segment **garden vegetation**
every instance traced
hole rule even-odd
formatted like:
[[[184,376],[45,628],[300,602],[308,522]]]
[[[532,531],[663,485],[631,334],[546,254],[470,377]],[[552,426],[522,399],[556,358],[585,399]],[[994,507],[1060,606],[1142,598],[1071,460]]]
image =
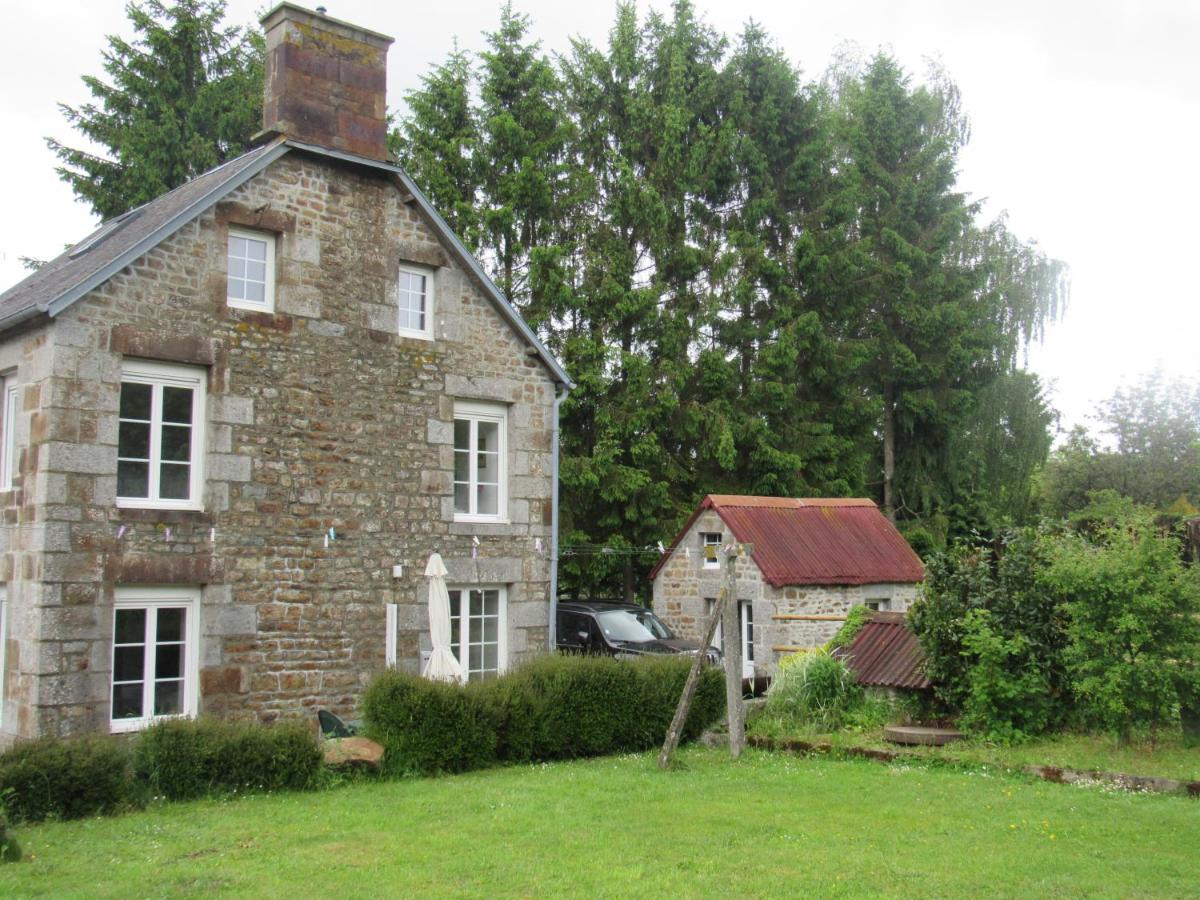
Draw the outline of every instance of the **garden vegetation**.
[[[909,618],[929,657],[928,672],[943,710],[961,714],[960,723],[969,732],[998,741],[1014,741],[1064,727],[1100,729],[1127,741],[1137,736],[1155,737],[1194,718],[1200,686],[1200,579],[1196,569],[1185,565],[1179,538],[1158,523],[1152,512],[1110,493],[1102,493],[1068,524],[1018,530],[990,547],[962,545],[930,558],[925,595],[914,605]]]

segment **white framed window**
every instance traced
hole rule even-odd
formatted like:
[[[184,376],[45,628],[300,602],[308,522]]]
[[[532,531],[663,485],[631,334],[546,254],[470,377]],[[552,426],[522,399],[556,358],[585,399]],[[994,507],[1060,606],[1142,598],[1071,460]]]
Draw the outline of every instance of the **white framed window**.
[[[864,605],[869,609],[873,611],[888,611],[892,602],[887,598],[873,598],[865,601]]]
[[[451,650],[459,661],[469,680],[488,680],[496,677],[507,668],[507,626],[506,589],[502,586],[484,587],[449,587],[451,622]]]
[[[5,700],[6,674],[6,658],[8,607],[8,596],[7,585],[0,585],[0,724],[3,723]]]
[[[227,254],[227,302],[230,307],[267,312],[274,312],[275,255],[275,234],[230,227]]]
[[[16,471],[17,453],[15,434],[20,392],[14,375],[3,378],[2,417],[0,417],[0,490],[11,489]]]
[[[401,266],[399,270],[398,295],[399,299],[399,334],[403,336],[429,339],[433,337],[433,317],[434,279],[432,270],[410,266]]]
[[[454,416],[454,499],[455,519],[459,521],[507,521],[507,459],[506,452],[507,412],[504,406],[493,404],[456,402]]]
[[[193,367],[142,361],[126,361],[122,370],[118,428],[117,506],[186,509],[201,509],[203,478],[202,465],[205,442],[205,393],[206,371]]]
[[[722,539],[722,533],[701,533],[701,549],[702,567],[706,569],[719,569],[721,564],[718,552]]]
[[[116,732],[135,731],[161,719],[194,716],[198,707],[199,623],[200,588],[173,587],[118,587],[115,594],[111,686],[111,731]]]

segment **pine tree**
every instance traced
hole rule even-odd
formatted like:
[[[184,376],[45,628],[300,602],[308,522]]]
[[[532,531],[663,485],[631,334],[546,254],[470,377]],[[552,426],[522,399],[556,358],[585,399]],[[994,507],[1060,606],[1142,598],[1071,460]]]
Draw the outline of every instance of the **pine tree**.
[[[127,14],[137,36],[132,42],[115,35],[108,35],[103,67],[111,81],[88,75],[82,78],[95,100],[78,107],[59,105],[69,124],[101,150],[101,155],[47,138],[47,143],[62,162],[58,175],[104,219],[116,216],[243,152],[261,125],[263,43],[257,33],[220,25],[225,13],[225,0],[181,0],[169,5],[157,0],[128,5]]]
[[[541,310],[532,306],[531,254],[535,248],[553,243],[556,226],[560,223],[559,196],[563,189],[563,157],[567,128],[562,112],[559,79],[548,59],[539,52],[539,43],[527,41],[529,17],[514,12],[509,2],[502,9],[498,30],[486,35],[490,49],[481,54],[479,136],[475,173],[484,200],[481,214],[481,244],[492,265],[498,285],[514,304],[518,305],[536,328],[545,320]]]
[[[389,135],[389,149],[399,160],[454,231],[473,252],[479,249],[478,170],[477,159],[479,139],[478,121],[470,97],[475,75],[469,56],[456,46],[447,59],[422,78],[422,88],[406,93],[409,113]]]

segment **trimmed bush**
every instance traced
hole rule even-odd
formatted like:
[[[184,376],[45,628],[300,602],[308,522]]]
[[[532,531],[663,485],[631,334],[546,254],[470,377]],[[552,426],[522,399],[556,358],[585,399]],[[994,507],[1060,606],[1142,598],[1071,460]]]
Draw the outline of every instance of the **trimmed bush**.
[[[189,799],[219,793],[309,789],[315,786],[323,762],[310,728],[299,722],[290,722],[269,726],[206,720],[179,719],[154,725],[140,735],[134,754],[134,773],[139,785],[152,796],[175,800]]]
[[[495,706],[483,698],[477,684],[464,687],[428,680],[406,673],[388,671],[377,675],[361,701],[369,736],[384,746],[383,772],[391,775],[453,773],[485,767],[495,763],[498,724]]]
[[[391,672],[380,675],[368,690],[363,706],[370,735],[385,746],[384,770],[393,773],[435,773],[484,767],[499,761],[528,762],[641,751],[658,745],[665,736],[688,673],[690,659],[679,657],[645,658],[634,661],[585,656],[545,656],[533,660],[495,680],[463,687],[427,681],[414,675]],[[724,685],[720,669],[704,669],[683,734],[685,740],[694,738],[724,713]]]
[[[126,745],[110,737],[96,736],[69,740],[49,738],[19,743],[0,756],[0,796],[4,796],[4,807],[11,820],[32,822],[52,818],[70,819],[117,812],[130,803],[131,789],[129,754]]]

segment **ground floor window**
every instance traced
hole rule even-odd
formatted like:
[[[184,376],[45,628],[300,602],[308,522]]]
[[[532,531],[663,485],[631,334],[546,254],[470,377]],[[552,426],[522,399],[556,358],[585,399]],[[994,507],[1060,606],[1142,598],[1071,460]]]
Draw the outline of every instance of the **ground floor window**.
[[[451,620],[452,650],[470,680],[485,680],[494,678],[506,668],[506,593],[503,587],[449,588]]]
[[[3,722],[5,687],[6,657],[8,608],[7,595],[7,585],[0,585],[0,723]]]
[[[111,686],[111,719],[113,731],[135,731],[161,718],[195,715],[197,706],[199,589],[172,587],[127,587],[116,589],[114,608],[113,655]]]

